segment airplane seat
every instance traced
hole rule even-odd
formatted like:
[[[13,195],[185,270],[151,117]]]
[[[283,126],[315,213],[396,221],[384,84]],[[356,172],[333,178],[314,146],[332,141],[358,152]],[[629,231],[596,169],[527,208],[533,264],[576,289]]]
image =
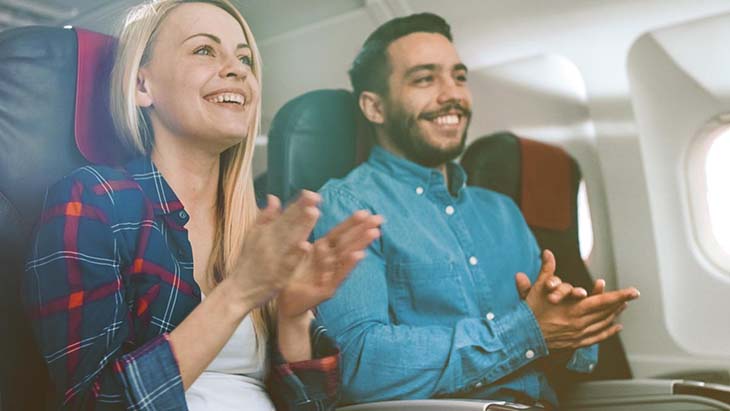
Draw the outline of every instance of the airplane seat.
[[[343,177],[357,165],[366,160],[373,143],[368,123],[360,113],[358,106],[351,92],[344,90],[324,89],[310,92],[289,101],[276,113],[270,127],[267,155],[268,168],[266,184],[268,192],[277,196],[285,203],[302,189],[317,191],[328,179]]]
[[[36,26],[8,30],[0,33],[0,148],[0,261],[4,283],[0,290],[3,317],[0,321],[0,330],[3,358],[0,374],[1,410],[41,410],[47,407],[45,399],[51,388],[46,368],[21,308],[20,295],[20,279],[35,223],[38,219],[47,187],[76,168],[90,163],[121,164],[126,158],[126,152],[114,138],[107,98],[107,78],[113,45],[111,37],[83,30]]]
[[[560,147],[517,136],[505,131],[477,139],[468,147],[460,161],[468,176],[468,184],[493,190],[511,197],[520,208],[538,243],[542,249],[550,249],[556,257],[556,272],[563,280],[591,291],[593,280],[581,255],[578,232],[578,192],[582,177],[578,162]],[[546,374],[561,397],[573,397],[577,382],[612,380],[628,381],[633,377],[619,334],[599,344],[599,361],[591,374],[581,374],[569,371],[562,367],[546,363]],[[725,393],[729,387],[711,384]],[[727,403],[728,395],[724,393],[721,397]],[[623,382],[616,381],[618,387]]]
[[[267,183],[269,192],[287,201],[301,189],[317,190],[330,178],[340,178],[366,159],[373,142],[370,126],[361,114],[351,92],[343,90],[314,90],[288,101],[276,114],[269,133]],[[594,381],[577,384],[562,394],[561,410],[621,410],[626,409],[661,410],[730,410],[730,387],[679,380],[629,380],[630,372],[620,345],[617,341],[621,355],[614,363],[600,364],[595,374],[607,378],[627,378],[613,381]],[[480,150],[475,163],[482,162],[482,157],[502,160],[501,167],[494,168],[491,175],[480,173],[469,180],[471,185],[493,184],[498,190],[514,198],[538,201],[544,190],[537,194],[520,192],[520,188],[527,188],[520,183],[520,146],[516,139],[502,137],[507,145],[512,145],[512,157],[489,150]],[[404,400],[351,405],[338,410],[346,411],[492,410],[531,409],[523,405],[466,399]],[[580,175],[576,164],[564,159],[564,175],[574,166],[573,177],[561,186],[564,208],[574,207],[567,200],[574,201]],[[580,254],[561,245],[555,247],[560,271],[572,269],[567,260],[560,266],[560,257],[572,254],[582,261]],[[575,210],[569,214],[562,210],[561,218],[551,222],[564,227],[568,216],[570,231],[576,229]],[[590,287],[592,282],[584,265],[582,270],[576,270],[579,284]],[[545,241],[552,234],[535,230],[538,242]],[[531,210],[536,216],[544,219],[543,210],[534,203]],[[541,169],[533,169],[528,173],[541,173]],[[532,181],[530,190],[537,189]]]
[[[576,160],[559,147],[520,137],[508,132],[501,132],[475,140],[462,155],[461,163],[468,175],[468,184],[478,186],[502,193],[512,198],[520,208],[541,249],[550,249],[555,255],[557,264],[556,273],[565,281],[584,288],[590,292],[593,286],[593,280],[581,255],[578,232],[578,191],[582,176],[580,168]],[[550,381],[560,392],[578,381],[624,379],[633,377],[618,334],[600,344],[599,361],[591,375],[569,372],[562,367],[548,367]]]

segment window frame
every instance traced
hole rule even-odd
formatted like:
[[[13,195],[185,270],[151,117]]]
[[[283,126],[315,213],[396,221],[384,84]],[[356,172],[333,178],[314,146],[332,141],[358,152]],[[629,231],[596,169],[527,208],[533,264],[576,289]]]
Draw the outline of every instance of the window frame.
[[[714,118],[705,124],[691,141],[687,151],[686,180],[690,221],[689,220],[690,229],[693,234],[693,239],[702,256],[714,266],[726,273],[730,271],[730,253],[723,248],[713,230],[708,194],[707,159],[713,144],[717,139],[723,136],[730,139],[730,113],[725,113]]]

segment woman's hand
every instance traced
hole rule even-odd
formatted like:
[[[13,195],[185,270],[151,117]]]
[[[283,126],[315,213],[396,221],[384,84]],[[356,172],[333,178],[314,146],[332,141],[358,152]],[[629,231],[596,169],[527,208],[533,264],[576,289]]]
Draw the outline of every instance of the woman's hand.
[[[246,234],[240,255],[235,262],[233,268],[221,285],[225,285],[238,301],[250,308],[260,306],[275,296],[288,284],[303,262],[313,251],[313,246],[307,240],[320,214],[317,206],[320,201],[320,195],[310,191],[303,191],[299,198],[282,212],[280,202],[276,196],[268,196],[268,205],[260,214],[256,223]]]
[[[351,217],[334,228],[325,236],[316,241],[313,245],[312,250],[301,260],[291,281],[280,293],[278,299],[278,321],[283,322],[295,322],[298,318],[309,315],[309,310],[333,296],[337,288],[359,261],[365,257],[365,250],[373,240],[379,237],[380,233],[379,227],[383,220],[381,216],[373,215],[366,211],[362,210],[354,212]]]

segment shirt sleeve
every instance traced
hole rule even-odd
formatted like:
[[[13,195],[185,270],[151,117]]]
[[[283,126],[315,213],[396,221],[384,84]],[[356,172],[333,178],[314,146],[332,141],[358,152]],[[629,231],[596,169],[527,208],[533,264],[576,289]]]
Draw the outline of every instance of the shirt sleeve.
[[[598,343],[590,346],[574,350],[569,360],[559,359],[560,364],[569,370],[581,373],[590,373],[594,368],[598,360],[598,356],[599,348]],[[542,264],[541,256],[542,252],[535,238],[524,219],[518,211],[520,215],[519,220],[524,226],[525,231],[529,237],[527,241],[529,242],[534,250],[533,255],[537,255],[532,265],[533,267],[531,272],[527,273],[534,284],[540,271]],[[558,357],[564,357],[560,354],[556,353]]]
[[[452,395],[486,384],[491,384],[549,353],[537,323],[531,311],[524,302],[519,302],[508,312],[493,321],[480,318],[464,318],[451,325],[425,325],[417,326],[394,323],[389,313],[388,287],[385,260],[382,254],[382,239],[378,239],[368,248],[366,257],[350,274],[334,297],[319,306],[317,315],[332,333],[342,350],[343,403],[365,402],[395,399],[404,395],[410,398],[428,398],[440,395]],[[315,237],[320,237],[357,209],[367,209],[377,212],[359,201],[346,190],[323,190],[322,216],[314,230]]]
[[[278,411],[311,411],[334,410],[338,399],[338,390],[340,377],[339,370],[339,351],[334,341],[328,336],[325,328],[314,319],[310,327],[312,346],[312,360],[287,363],[274,343],[272,343],[272,370],[267,383],[270,395]]]
[[[93,191],[89,182],[77,174],[60,181],[48,191],[35,239],[26,266],[23,288],[24,303],[37,341],[48,368],[55,390],[54,406],[64,410],[171,409],[187,410],[179,368],[166,335],[161,335],[141,346],[135,345],[131,319],[130,296],[126,295],[120,246],[112,229],[114,214],[113,198],[107,193],[98,194]]]

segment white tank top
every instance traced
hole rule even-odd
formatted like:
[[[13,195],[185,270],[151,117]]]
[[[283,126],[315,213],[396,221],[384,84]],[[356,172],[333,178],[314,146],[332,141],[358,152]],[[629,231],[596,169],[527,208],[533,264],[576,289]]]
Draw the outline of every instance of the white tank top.
[[[242,410],[259,411],[271,411],[275,409],[265,389],[264,380],[268,371],[265,340],[260,343],[261,347],[257,351],[254,327],[249,315],[241,323],[232,336],[217,356],[195,382],[191,385],[185,393],[188,408],[192,411],[238,411]]]

